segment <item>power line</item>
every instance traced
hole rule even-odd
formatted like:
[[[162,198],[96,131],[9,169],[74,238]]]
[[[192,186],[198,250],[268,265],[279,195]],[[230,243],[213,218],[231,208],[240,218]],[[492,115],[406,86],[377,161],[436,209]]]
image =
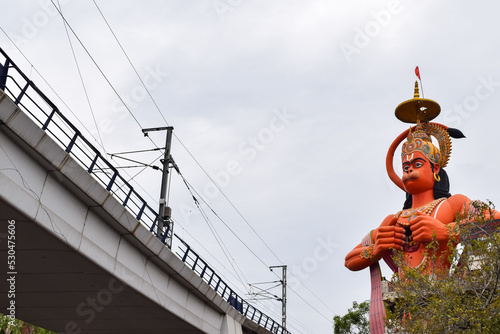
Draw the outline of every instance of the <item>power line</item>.
[[[148,95],[163,119],[165,121],[166,125],[170,126],[170,125],[164,116],[155,100],[152,96],[149,90],[146,86],[144,82],[129,57],[127,53],[124,49],[107,20],[101,10],[97,4],[95,0],[92,1],[95,5],[101,16],[105,22],[113,36],[132,68],[143,86]]]
[[[102,146],[105,151],[104,143],[100,133],[99,129],[95,116],[89,97],[83,78],[77,58],[71,40],[68,30],[67,25],[65,20],[63,20],[63,22],[65,30],[71,50],[77,69],[83,89],[85,94],[86,100],[90,110],[96,130]],[[59,0],[57,0],[61,14],[62,16],[62,8],[61,8]]]
[[[222,240],[211,223],[209,221],[208,217],[203,210],[198,200],[194,195],[190,187],[188,182],[180,172],[178,169],[178,174],[180,175],[183,180],[195,203],[202,214],[202,215],[209,226],[217,241],[221,247],[227,258],[226,251],[229,253],[227,249],[227,247],[225,251],[221,244],[217,238],[221,239],[222,244],[223,244]],[[236,274],[240,280],[242,284],[244,284],[243,283],[237,271],[234,267],[230,259],[228,258],[228,260],[235,271]],[[244,278],[245,278],[245,281],[248,281],[245,276],[241,270],[237,265],[233,257],[232,260],[234,262]]]
[[[280,263],[283,263],[278,257],[271,249],[268,245],[260,236],[250,224],[242,214],[229,199],[222,190],[217,184],[203,168],[194,157],[193,158],[199,166],[205,173],[217,188],[230,204],[233,208],[264,244],[267,248],[275,257]],[[327,305],[298,278],[295,274],[291,273],[291,275],[299,281],[313,296],[325,306],[333,313],[334,313]],[[226,226],[255,256],[267,267],[269,266],[263,261],[243,242],[221,218],[217,216]],[[308,305],[315,311],[324,318],[331,322],[331,320],[327,317],[321,313],[295,291],[292,289],[293,292]],[[186,149],[190,155],[191,153]],[[276,273],[273,274],[277,275]]]
[[[142,130],[143,127],[122,98],[103,71],[96,61],[85,46],[72,27],[68,22],[65,17],[59,9],[52,0],[50,0],[53,5],[63,20],[66,24],[89,57],[103,77],[113,91],[127,110],[134,120],[139,126]],[[148,137],[153,144],[158,147],[150,137]]]
[[[66,108],[75,118],[94,140],[97,144],[99,146],[103,149],[104,153],[106,151],[101,142],[96,139],[85,125],[76,115],[68,105],[62,98],[55,90],[52,86],[31,62],[18,46],[14,42],[6,32],[0,26],[0,28],[4,34],[29,64],[30,68],[34,70],[48,87],[55,95]]]
[[[185,178],[182,179],[186,181],[184,181],[188,187],[191,187],[198,197],[200,197],[203,202],[212,212],[228,229],[251,253],[265,266],[268,267],[264,260],[263,260],[245,243],[229,226],[210,206],[198,192],[191,185]]]
[[[138,120],[132,112],[129,107],[125,102],[112,84],[102,70],[90,53],[76,33],[72,27],[68,22],[63,14],[55,4],[52,0],[51,2],[67,26],[71,31],[84,50],[92,61],[103,77],[118,98],[141,129],[143,128]],[[153,145],[157,148],[161,150],[152,139],[148,135],[148,139],[153,143]],[[139,171],[131,180],[140,173]],[[142,187],[140,188],[145,190]]]
[[[206,201],[204,201],[203,197],[200,196],[205,204],[213,213],[230,231],[256,258],[263,264],[267,267],[269,266],[249,247],[227,224],[210,206]],[[299,298],[318,314],[330,322],[333,321],[323,314],[307,301],[293,289],[291,289]],[[188,187],[190,186],[187,180],[180,174],[184,181]],[[193,188],[193,191],[199,196],[198,192]],[[190,192],[195,200],[196,202],[197,200],[194,196],[190,190]],[[276,276],[277,274],[273,272]]]
[[[106,151],[102,145],[92,134],[82,121],[78,117],[64,100],[56,91],[53,87],[33,64],[20,48],[19,48],[1,26],[0,29],[8,39],[29,64],[31,69],[32,69],[38,74],[40,78],[47,86],[59,100],[74,117],[77,122],[81,125],[94,140],[96,144],[102,148],[105,153]],[[133,181],[140,189],[142,189],[147,196],[154,201],[158,199],[153,198],[147,190],[139,183],[135,182],[134,178],[140,174],[147,169],[147,166],[141,170],[131,177],[125,170],[124,173],[130,178],[126,181],[129,183]],[[162,156],[159,156],[148,165],[151,165]],[[151,150],[161,150],[162,148],[157,147]]]
[[[174,220],[175,224],[181,228],[183,232],[187,233],[191,238],[193,242],[194,242],[201,247],[200,248],[204,250],[207,254],[211,256],[213,260],[217,262],[223,269],[233,277],[237,279],[242,286],[246,286],[246,284],[242,284],[240,278],[235,275],[232,271],[227,269],[223,263],[215,256],[202,244],[186,229],[180,225],[178,221]],[[233,283],[237,290],[238,289],[241,294],[246,294],[249,292],[247,291],[242,291],[238,285]]]

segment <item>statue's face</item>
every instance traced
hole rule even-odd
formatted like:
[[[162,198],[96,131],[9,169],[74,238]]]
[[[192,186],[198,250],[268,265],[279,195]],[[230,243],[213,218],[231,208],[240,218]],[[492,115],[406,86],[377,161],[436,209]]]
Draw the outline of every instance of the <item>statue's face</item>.
[[[416,151],[416,152],[403,156],[403,160],[402,164],[403,172],[402,181],[407,192],[411,194],[417,194],[428,190],[432,190],[435,182],[434,173],[439,173],[439,166],[434,163],[434,171],[431,167],[430,161],[425,156],[423,153]]]

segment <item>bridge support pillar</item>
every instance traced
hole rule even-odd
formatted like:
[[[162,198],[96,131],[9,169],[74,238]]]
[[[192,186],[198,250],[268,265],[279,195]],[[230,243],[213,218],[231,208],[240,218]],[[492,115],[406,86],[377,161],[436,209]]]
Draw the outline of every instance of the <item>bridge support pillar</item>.
[[[225,315],[222,321],[223,322],[221,328],[221,334],[242,334],[242,328],[241,324],[234,319],[227,315]]]

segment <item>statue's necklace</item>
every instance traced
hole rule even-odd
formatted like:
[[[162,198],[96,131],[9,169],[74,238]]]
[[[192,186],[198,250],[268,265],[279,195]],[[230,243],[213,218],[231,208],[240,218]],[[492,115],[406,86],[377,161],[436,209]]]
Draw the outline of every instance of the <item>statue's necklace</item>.
[[[416,252],[420,248],[420,244],[413,241],[413,237],[410,228],[410,224],[411,220],[417,217],[417,212],[421,212],[430,215],[436,207],[447,198],[439,198],[428,203],[422,206],[416,208],[399,211],[396,215],[399,224],[405,228],[405,238],[406,244],[404,247],[404,251],[409,254],[410,260],[412,257],[410,253]],[[424,255],[419,265],[413,268],[418,268],[426,265],[427,259],[427,255]]]
[[[417,212],[421,212],[430,215],[435,208],[442,202],[448,198],[443,197],[432,201],[422,206],[416,208],[399,211],[396,215],[396,218],[398,218],[398,223],[403,226],[410,226],[410,221],[417,217]],[[408,221],[403,221],[406,219]]]

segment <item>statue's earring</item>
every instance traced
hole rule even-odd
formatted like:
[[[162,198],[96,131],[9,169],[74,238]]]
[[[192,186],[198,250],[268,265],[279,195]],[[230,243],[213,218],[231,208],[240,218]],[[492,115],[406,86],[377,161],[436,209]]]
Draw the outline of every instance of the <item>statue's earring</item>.
[[[434,177],[437,182],[440,182],[440,176],[438,174],[434,173]]]

